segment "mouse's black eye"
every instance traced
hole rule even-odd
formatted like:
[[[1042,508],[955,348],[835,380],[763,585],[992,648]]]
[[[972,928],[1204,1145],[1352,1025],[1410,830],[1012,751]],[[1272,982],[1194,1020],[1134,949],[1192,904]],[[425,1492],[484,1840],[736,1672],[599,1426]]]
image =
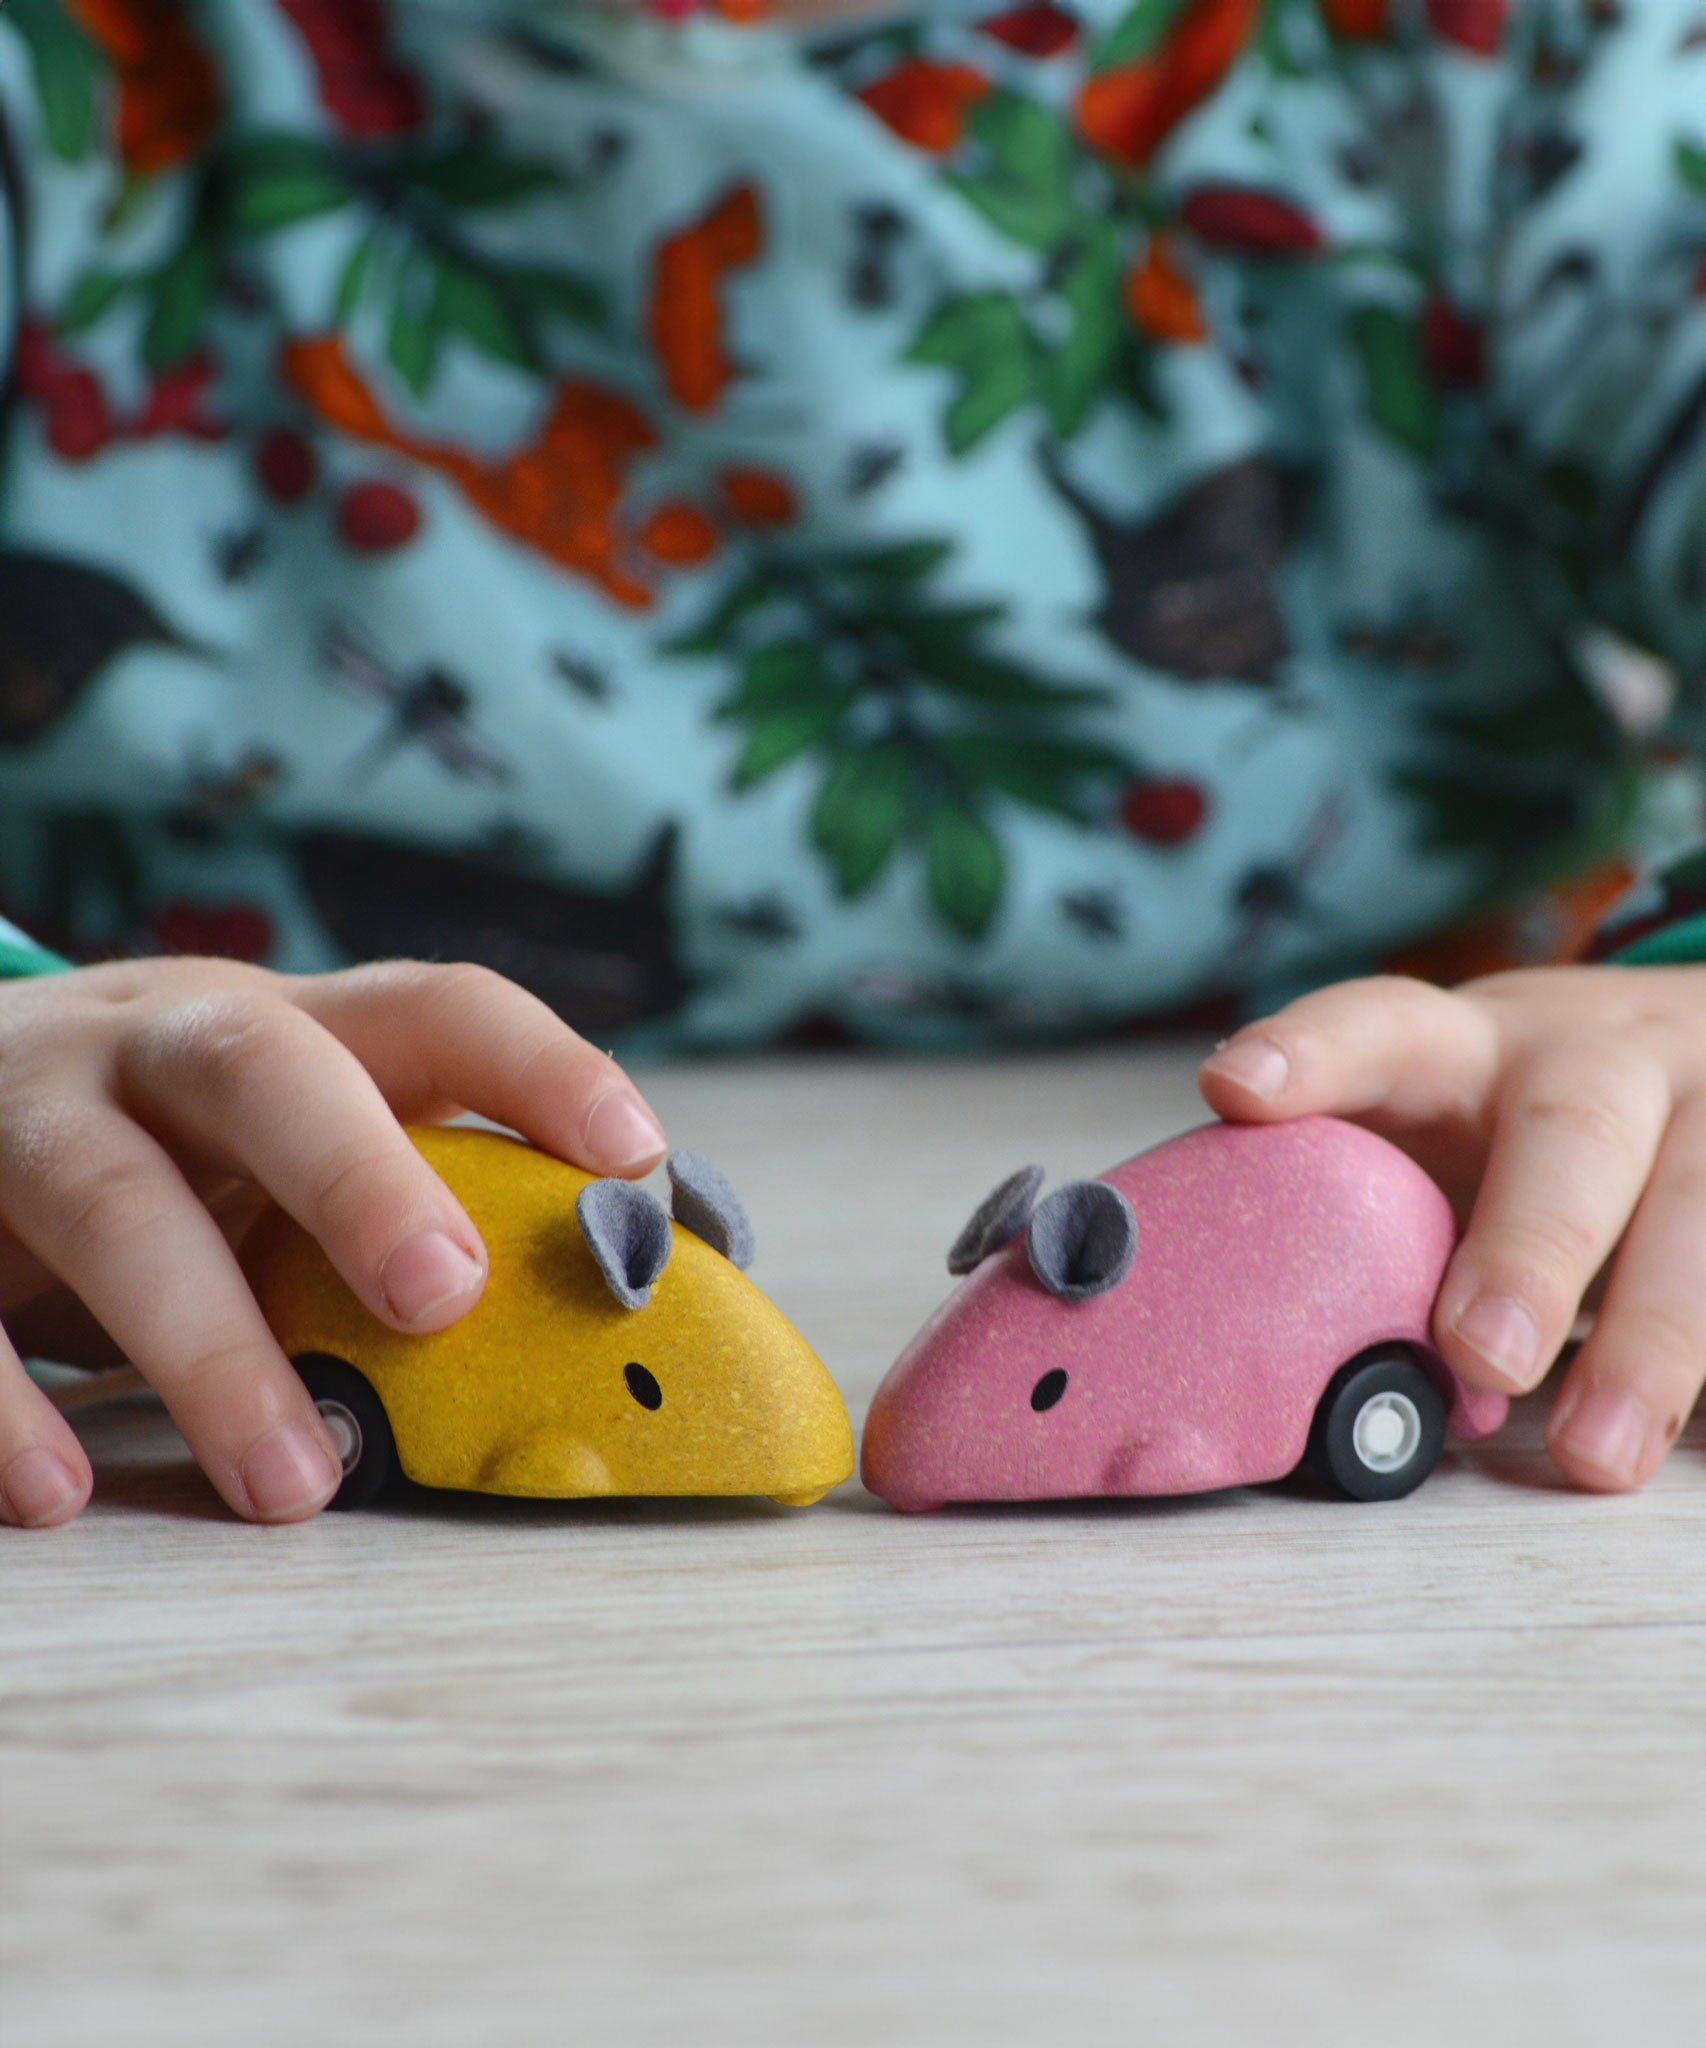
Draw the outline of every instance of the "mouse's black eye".
[[[1068,1385],[1068,1375],[1065,1370],[1056,1368],[1046,1373],[1037,1381],[1031,1392],[1031,1407],[1039,1413],[1052,1408],[1062,1397]]]
[[[662,1389],[654,1375],[640,1363],[629,1363],[624,1369],[624,1377],[630,1393],[641,1406],[650,1411],[655,1411],[661,1406],[663,1399]]]

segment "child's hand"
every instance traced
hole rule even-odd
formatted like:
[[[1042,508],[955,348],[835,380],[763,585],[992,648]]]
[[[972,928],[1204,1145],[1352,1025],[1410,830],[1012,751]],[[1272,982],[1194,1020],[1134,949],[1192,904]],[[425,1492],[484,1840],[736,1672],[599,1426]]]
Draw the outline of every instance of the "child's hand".
[[[444,1328],[474,1305],[486,1280],[485,1250],[466,1213],[402,1133],[400,1121],[441,1121],[466,1107],[515,1128],[551,1152],[597,1172],[636,1175],[664,1151],[663,1132],[623,1073],[530,995],[484,968],[387,963],[309,979],[198,958],[117,963],[0,986],[0,1312],[66,1284],[158,1391],[200,1462],[233,1509],[258,1521],[296,1520],[322,1507],[340,1481],[339,1463],[310,1399],[264,1323],[227,1240],[233,1214],[269,1195],[314,1234],[356,1294],[396,1330]],[[62,1522],[82,1508],[92,1484],[88,1463],[68,1424],[27,1378],[11,1343],[0,1334],[0,1514],[17,1525]]]
[[[1207,1103],[1227,1119],[1271,1122],[1318,1111],[1348,1117],[1397,1142],[1435,1176],[1470,1220],[1434,1306],[1434,1341],[1466,1383],[1512,1393],[1533,1389],[1559,1354],[1590,1286],[1616,1250],[1593,1331],[1566,1373],[1547,1426],[1553,1458],[1579,1486],[1612,1491],[1641,1485],[1665,1458],[1706,1376],[1706,968],[1586,967],[1524,970],[1481,979],[1450,992],[1396,977],[1348,983],[1316,992],[1236,1034],[1200,1071]]]

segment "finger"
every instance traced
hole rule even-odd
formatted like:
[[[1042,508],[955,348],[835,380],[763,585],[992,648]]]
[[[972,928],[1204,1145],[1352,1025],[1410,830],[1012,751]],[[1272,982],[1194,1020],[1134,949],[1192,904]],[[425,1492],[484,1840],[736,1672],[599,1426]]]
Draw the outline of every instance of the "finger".
[[[636,1175],[655,1165],[666,1147],[660,1124],[619,1065],[576,1034],[543,1002],[490,970],[466,964],[444,966],[392,961],[303,984],[297,1000],[350,1048],[395,1105],[446,1099],[517,1130],[552,1153],[595,1172]]]
[[[400,1330],[441,1329],[472,1307],[486,1282],[487,1258],[479,1234],[463,1208],[409,1140],[368,1070],[331,1032],[292,1004],[237,990],[196,1004],[189,1026],[178,1011],[124,1041],[116,1073],[125,1105],[147,1127],[247,1174],[318,1240],[339,1272],[367,1307]]]
[[[1706,1376],[1706,1303],[1698,1283],[1701,1248],[1706,1242],[1706,1102],[1697,1096],[1673,1119],[1614,1266],[1606,1296],[1594,1327],[1568,1370],[1547,1425],[1547,1444],[1555,1461],[1579,1486],[1612,1492],[1640,1486],[1654,1473],[1682,1429]]]
[[[1360,1118],[1374,1127],[1399,1130],[1444,1119],[1473,1124],[1485,1115],[1499,1067],[1499,1036],[1483,1010],[1446,990],[1402,977],[1386,976],[1338,984],[1307,995],[1232,1036],[1199,1070],[1199,1087],[1212,1110],[1231,1120],[1267,1121],[1320,1112]]]
[[[1493,1137],[1468,1229],[1447,1271],[1434,1312],[1434,1338],[1449,1365],[1471,1384],[1519,1394],[1535,1385],[1559,1355],[1591,1282],[1622,1235],[1646,1184],[1671,1108],[1669,1081],[1657,1060],[1597,1043],[1581,1042],[1535,1054],[1512,1071],[1498,1103]]]
[[[300,1519],[321,1507],[340,1483],[341,1465],[303,1385],[271,1336],[220,1230],[153,1138],[114,1109],[40,1121],[25,1134],[9,1129],[7,1155],[0,1162],[0,1210],[13,1232],[70,1285],[158,1392],[198,1460],[230,1506],[263,1522]]]
[[[6,1333],[0,1330],[0,1517],[14,1526],[28,1528],[52,1526],[74,1517],[88,1501],[93,1482],[88,1460],[73,1431],[41,1390],[30,1381]]]

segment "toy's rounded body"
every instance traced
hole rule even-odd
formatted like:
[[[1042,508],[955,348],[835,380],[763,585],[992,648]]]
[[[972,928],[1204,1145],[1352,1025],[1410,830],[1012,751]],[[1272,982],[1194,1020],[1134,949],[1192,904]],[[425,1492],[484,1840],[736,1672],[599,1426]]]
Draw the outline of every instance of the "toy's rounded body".
[[[679,1224],[646,1306],[633,1310],[614,1299],[577,1224],[576,1199],[592,1177],[515,1139],[467,1129],[423,1129],[409,1135],[465,1206],[489,1252],[490,1274],[479,1304],[446,1330],[424,1335],[394,1334],[354,1297],[313,1239],[278,1211],[267,1214],[244,1247],[244,1264],[261,1306],[287,1355],[326,1354],[354,1365],[378,1394],[394,1435],[398,1461],[409,1478],[428,1486],[534,1496],[765,1494],[795,1504],[814,1499],[852,1473],[854,1443],[844,1402],[823,1364],[779,1310],[719,1252]]]
[[[1463,1389],[1430,1349],[1430,1308],[1455,1240],[1454,1220],[1442,1193],[1403,1153],[1365,1130],[1327,1118],[1264,1126],[1205,1125],[1100,1176],[1129,1200],[1137,1220],[1136,1255],[1123,1278],[1088,1300],[1060,1300],[1033,1272],[1023,1233],[984,1259],[928,1322],[884,1379],[871,1408],[863,1445],[864,1483],[895,1506],[913,1511],[955,1501],[1180,1494],[1281,1478],[1300,1464],[1323,1391],[1346,1362],[1381,1344],[1411,1350],[1437,1382],[1458,1434],[1481,1435],[1504,1419],[1504,1399]]]

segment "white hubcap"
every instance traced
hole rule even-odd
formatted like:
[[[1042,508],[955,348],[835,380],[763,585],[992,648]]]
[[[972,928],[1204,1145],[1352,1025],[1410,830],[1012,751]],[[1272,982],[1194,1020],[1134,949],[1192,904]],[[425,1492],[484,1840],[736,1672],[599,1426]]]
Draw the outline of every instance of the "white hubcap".
[[[357,1416],[344,1404],[334,1399],[323,1399],[316,1404],[341,1462],[343,1471],[348,1474],[359,1458],[362,1446],[362,1433]]]
[[[1422,1436],[1421,1416],[1414,1402],[1404,1394],[1388,1391],[1375,1395],[1360,1408],[1353,1428],[1353,1444],[1360,1462],[1371,1471],[1384,1474],[1401,1470],[1415,1455]]]

